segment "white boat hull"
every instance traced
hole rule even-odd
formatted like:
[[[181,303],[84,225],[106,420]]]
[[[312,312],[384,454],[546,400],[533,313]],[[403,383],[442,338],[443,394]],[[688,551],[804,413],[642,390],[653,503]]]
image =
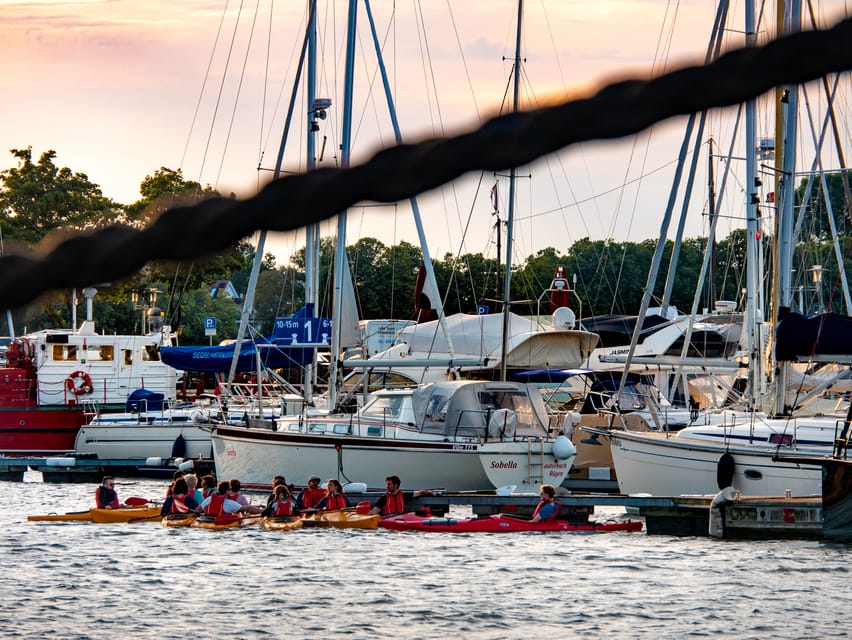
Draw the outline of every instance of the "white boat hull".
[[[152,457],[160,457],[166,459],[174,457],[194,458],[211,456],[210,425],[195,425],[190,422],[181,423],[152,425],[138,424],[111,424],[82,426],[78,433],[75,445],[75,453],[95,453],[99,459],[142,459]]]
[[[658,433],[633,433],[620,431],[612,433],[611,450],[620,492],[626,494],[649,494],[657,496],[697,495],[712,495],[718,493],[717,474],[719,460],[726,451],[733,456],[735,463],[732,486],[744,496],[783,496],[789,490],[793,496],[821,495],[821,468],[809,465],[772,460],[777,456],[815,455],[813,451],[797,451],[772,447],[730,447]]]
[[[393,474],[400,475],[406,488],[438,488],[450,491],[493,490],[498,487],[514,485],[516,492],[538,492],[540,484],[547,483],[557,486],[565,479],[574,458],[557,459],[552,452],[552,442],[524,441],[461,444],[441,441],[409,440],[318,435],[308,437],[278,432],[219,426],[212,436],[213,451],[218,477],[237,477],[246,485],[268,485],[274,475],[283,474],[296,483],[305,482],[309,476],[316,474],[324,478],[337,478],[344,482],[362,482],[372,489],[384,488],[386,476]]]

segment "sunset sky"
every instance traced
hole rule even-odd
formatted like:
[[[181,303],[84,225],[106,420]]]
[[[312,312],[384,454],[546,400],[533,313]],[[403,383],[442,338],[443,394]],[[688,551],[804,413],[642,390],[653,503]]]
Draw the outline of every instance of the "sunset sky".
[[[268,178],[278,148],[304,24],[306,3],[300,0],[221,2],[198,0],[105,0],[0,2],[0,93],[4,110],[0,123],[0,149],[32,147],[34,159],[50,148],[57,152],[56,164],[87,174],[109,197],[126,204],[137,200],[140,181],[160,167],[182,168],[185,177],[246,197]],[[517,3],[508,0],[420,1],[376,0],[372,3],[404,135],[408,140],[471,129],[499,109],[510,76]],[[703,58],[716,8],[711,0],[674,2],[658,0],[526,0],[524,24],[524,93],[526,106],[561,99],[628,73],[642,77]],[[523,169],[516,213],[520,257],[550,245],[564,251],[579,238],[633,240],[656,237],[684,124],[677,119],[627,141],[581,145]],[[431,194],[421,202],[432,254],[471,252],[494,253],[488,193],[496,177],[476,175]],[[393,142],[363,6],[360,10],[353,152],[353,163]],[[324,163],[335,163],[342,110],[343,33],[347,2],[319,2],[321,53],[320,94],[334,101],[321,133],[329,137]],[[350,239],[370,234],[389,244],[416,240],[405,208],[350,211]],[[300,244],[299,234],[277,235],[269,248],[283,260]],[[741,44],[742,6],[733,3],[729,46]],[[289,149],[303,147],[304,104],[300,100]],[[843,2],[835,2],[820,15],[830,25],[842,15]],[[699,206],[686,234],[695,237],[704,229]],[[712,136],[730,135],[730,127],[718,116]],[[290,149],[286,168],[297,170],[305,165]],[[0,168],[14,166],[9,153]],[[509,190],[500,177],[502,199]]]

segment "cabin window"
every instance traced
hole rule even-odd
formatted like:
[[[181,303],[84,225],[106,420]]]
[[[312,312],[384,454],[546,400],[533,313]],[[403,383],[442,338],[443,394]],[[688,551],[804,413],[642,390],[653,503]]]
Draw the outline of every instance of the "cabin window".
[[[398,419],[400,414],[403,403],[403,398],[399,397],[390,397],[384,396],[377,398],[366,407],[364,408],[363,415],[377,418]]]
[[[131,366],[133,362],[133,354],[132,350],[128,349],[122,349],[123,357],[123,361],[125,366]]]
[[[348,424],[337,424],[333,426],[333,433],[336,435],[344,435],[349,434],[350,428]]]
[[[52,357],[54,361],[77,361],[77,345],[58,344],[54,344],[52,348]]]
[[[367,429],[367,435],[373,437],[378,437],[382,435],[382,428],[378,426],[369,426]]]
[[[112,361],[114,356],[114,349],[113,345],[88,345],[86,348],[86,357],[87,361]]]
[[[160,357],[159,350],[157,345],[144,345],[142,353],[142,361],[160,361]]]
[[[435,422],[443,422],[446,420],[446,416],[449,400],[449,396],[435,394],[430,398],[426,412],[426,419]]]
[[[326,429],[326,424],[309,424],[309,433],[324,433]]]

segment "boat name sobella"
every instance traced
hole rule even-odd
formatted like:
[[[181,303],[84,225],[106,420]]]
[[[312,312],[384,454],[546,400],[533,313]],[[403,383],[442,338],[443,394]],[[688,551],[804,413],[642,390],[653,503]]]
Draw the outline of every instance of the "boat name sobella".
[[[493,469],[516,469],[519,465],[513,461],[492,461],[490,467]]]

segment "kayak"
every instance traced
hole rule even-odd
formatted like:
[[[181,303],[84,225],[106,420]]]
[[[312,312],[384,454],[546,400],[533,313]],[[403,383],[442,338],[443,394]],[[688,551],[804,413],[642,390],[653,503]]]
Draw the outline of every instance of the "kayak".
[[[161,521],[162,527],[188,527],[192,525],[198,514],[190,513],[171,513],[162,517]]]
[[[377,529],[380,519],[380,514],[368,514],[358,513],[354,511],[330,511],[322,514],[320,517],[332,527],[343,529],[355,528],[360,529]]]
[[[303,522],[301,518],[294,516],[268,516],[260,518],[260,524],[263,528],[268,530],[285,531],[297,530],[302,528]]]
[[[605,523],[593,523],[574,524],[564,520],[557,520],[549,522],[532,522],[503,514],[471,518],[458,518],[419,516],[413,513],[408,513],[397,516],[383,518],[378,525],[389,530],[408,531],[458,532],[490,532],[495,533],[540,531],[589,532],[642,531],[642,521],[609,521]]]
[[[259,516],[232,516],[228,515],[222,516],[200,515],[194,519],[190,526],[194,528],[200,528],[217,530],[242,527],[257,524],[260,518]]]
[[[143,506],[137,506],[115,509],[91,509],[90,512],[92,520],[97,523],[104,523],[127,522],[132,520],[141,521],[147,519],[153,519],[159,515],[161,507],[159,505],[150,504]]]
[[[87,521],[91,522],[92,518],[90,510],[84,511],[61,514],[31,515],[27,517],[27,521]]]

